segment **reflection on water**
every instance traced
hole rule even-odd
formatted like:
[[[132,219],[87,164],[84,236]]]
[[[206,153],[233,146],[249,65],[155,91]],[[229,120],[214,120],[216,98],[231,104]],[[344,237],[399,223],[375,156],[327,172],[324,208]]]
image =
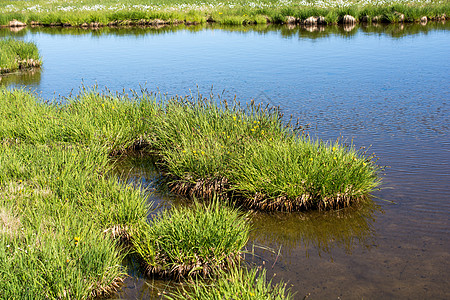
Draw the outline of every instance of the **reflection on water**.
[[[347,208],[335,211],[286,213],[271,213],[253,212],[250,220],[252,228],[245,256],[246,263],[261,265],[267,263],[271,265],[289,263],[295,268],[301,268],[302,264],[300,261],[290,261],[289,257],[293,253],[303,251],[306,257],[315,256],[333,258],[333,251],[337,249],[343,250],[346,255],[351,255],[353,249],[365,249],[370,250],[376,243],[376,232],[373,225],[376,221],[376,215],[382,212],[379,206],[369,198],[366,202]],[[154,213],[163,209],[168,209],[173,205],[185,205],[187,200],[166,193],[157,186],[161,176],[157,170],[154,158],[146,155],[123,157],[114,163],[114,171],[122,180],[132,183],[141,185],[150,195],[149,199],[155,203],[158,207]],[[130,277],[126,279],[122,288],[114,297],[122,299],[155,299],[177,287],[179,283],[152,278],[144,278],[135,260],[130,256],[125,262]],[[273,255],[277,255],[275,261]]]
[[[31,70],[27,70],[13,73],[5,75],[0,75],[0,84],[3,85],[9,86],[10,85],[14,85],[25,86],[32,89],[37,88],[40,82],[41,78],[41,70],[39,69],[29,69]]]
[[[375,219],[375,212],[380,212],[380,209],[370,198],[367,202],[348,208],[336,211],[291,213],[292,214],[280,213],[267,214],[265,213],[257,213],[252,216],[252,220],[253,230],[250,237],[250,243],[269,245],[275,248],[282,244],[284,250],[288,253],[297,249],[304,249],[306,255],[310,252],[316,252],[319,256],[323,255],[331,257],[333,248],[342,248],[346,253],[350,254],[355,247],[359,247],[370,249],[375,243],[376,233],[373,226]]]
[[[322,38],[327,36],[334,35],[345,37],[356,35],[359,30],[366,33],[371,33],[384,34],[396,38],[439,30],[448,30],[449,26],[447,22],[444,21],[440,22],[430,22],[425,26],[418,23],[382,24],[373,24],[363,23],[359,24],[331,25],[326,26],[318,25],[307,26],[285,25],[268,25],[264,24],[241,26],[224,25],[216,24],[186,25],[182,24],[169,26],[151,27],[101,27],[96,29],[64,27],[20,27],[18,31],[7,28],[0,28],[0,37],[22,37],[30,33],[42,33],[54,35],[87,35],[95,37],[99,37],[108,35],[125,36],[134,36],[136,37],[149,34],[156,35],[164,35],[181,31],[187,31],[193,33],[208,30],[219,30],[231,32],[242,32],[240,33],[254,32],[262,34],[273,32],[280,32],[282,36],[289,37],[298,36],[304,38]]]

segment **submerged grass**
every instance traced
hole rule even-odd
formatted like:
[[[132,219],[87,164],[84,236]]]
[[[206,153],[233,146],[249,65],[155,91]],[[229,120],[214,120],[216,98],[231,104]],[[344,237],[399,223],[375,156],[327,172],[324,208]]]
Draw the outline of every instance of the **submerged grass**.
[[[290,291],[283,282],[273,284],[271,280],[267,281],[265,269],[254,268],[248,269],[242,266],[235,266],[227,273],[223,273],[217,278],[207,281],[200,279],[190,283],[185,287],[165,297],[172,300],[179,299],[255,299],[265,299],[269,300],[293,299],[294,295]]]
[[[120,3],[113,0],[104,1],[92,0],[83,1],[75,0],[39,1],[0,1],[0,25],[5,25],[15,19],[32,24],[86,26],[91,25],[155,25],[163,23],[193,23],[216,22],[223,24],[243,25],[248,24],[282,23],[288,21],[287,16],[296,18],[298,22],[303,21],[312,16],[324,16],[327,23],[334,23],[341,22],[344,16],[349,14],[359,20],[365,16],[376,17],[381,21],[390,22],[399,22],[399,14],[405,14],[404,21],[416,21],[425,16],[429,19],[442,18],[444,14],[448,16],[450,12],[450,5],[448,1],[432,0],[425,1],[411,0],[371,1],[346,0],[306,1],[300,0],[286,1],[264,0],[253,1],[237,0],[226,2],[215,0],[202,1],[192,0],[173,0],[155,1],[133,0]]]
[[[10,39],[0,39],[0,75],[6,73],[13,72],[17,70],[35,67],[39,67],[42,62],[39,55],[37,47],[34,43],[21,41]]]

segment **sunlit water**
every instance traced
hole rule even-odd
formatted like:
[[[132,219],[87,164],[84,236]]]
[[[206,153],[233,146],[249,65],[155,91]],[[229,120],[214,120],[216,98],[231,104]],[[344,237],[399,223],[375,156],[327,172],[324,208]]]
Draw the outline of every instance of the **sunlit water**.
[[[310,124],[309,134],[327,141],[341,136],[358,147],[366,146],[379,157],[378,163],[387,167],[383,175],[383,188],[374,193],[374,205],[327,213],[259,214],[253,218],[254,227],[248,247],[247,262],[265,266],[275,277],[289,282],[298,299],[310,293],[309,299],[377,299],[396,298],[419,299],[450,299],[450,242],[448,237],[450,232],[450,36],[449,25],[432,24],[425,27],[419,25],[357,28],[349,32],[337,27],[328,28],[325,32],[309,32],[302,28],[270,27],[241,27],[224,29],[209,27],[89,31],[61,29],[26,29],[17,33],[1,30],[0,36],[13,36],[36,42],[44,60],[43,70],[32,74],[19,74],[1,78],[0,84],[12,86],[28,86],[47,99],[76,93],[81,85],[90,86],[97,84],[100,90],[106,86],[112,91],[144,88],[169,94],[213,93],[229,99],[235,96],[243,103],[252,99],[281,108],[284,113],[299,118],[302,124]],[[167,283],[142,279],[136,269],[116,298],[154,298],[166,288]],[[149,171],[152,166],[140,160],[123,164],[123,171],[133,166],[132,178],[144,178],[144,182],[151,182],[155,174]],[[170,206],[176,200],[156,194],[154,201]]]

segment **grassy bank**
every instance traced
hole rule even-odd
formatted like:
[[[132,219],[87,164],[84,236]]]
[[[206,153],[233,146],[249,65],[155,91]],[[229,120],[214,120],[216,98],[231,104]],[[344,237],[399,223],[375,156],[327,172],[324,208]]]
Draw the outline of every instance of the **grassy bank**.
[[[101,1],[90,0],[86,1],[41,1],[33,0],[31,1],[0,1],[0,25],[7,25],[14,19],[30,24],[77,26],[126,25],[153,25],[181,23],[195,23],[214,22],[237,25],[294,22],[300,23],[312,16],[323,16],[325,22],[330,23],[342,22],[345,15],[350,15],[361,21],[366,16],[371,20],[376,17],[378,22],[411,22],[418,21],[424,16],[430,19],[442,19],[443,15],[450,16],[450,5],[447,1],[431,0],[426,2],[413,0],[369,1],[346,0],[342,1],[333,0],[321,1],[277,1],[271,0],[249,1],[238,0],[225,2],[216,0],[202,1],[169,0],[161,1],[152,1],[135,0],[119,3],[113,0]]]
[[[0,148],[0,270],[0,299],[53,299],[70,298],[83,299],[106,295],[120,284],[125,274],[121,264],[124,254],[117,245],[117,232],[125,230],[131,233],[138,223],[145,222],[148,208],[139,189],[132,189],[118,182],[116,178],[108,178],[104,175],[108,168],[107,156],[101,148],[92,148],[86,149],[54,144],[28,144],[21,141],[3,139]]]
[[[3,74],[13,72],[17,70],[36,67],[40,66],[42,62],[39,55],[37,47],[34,43],[26,42],[10,39],[0,39],[0,75]]]
[[[101,94],[95,91],[85,91],[62,106],[41,104],[34,96],[22,91],[9,92],[2,90],[3,106],[2,113],[6,118],[0,119],[0,138],[10,140],[19,139],[23,141],[45,143],[56,141],[88,146],[95,143],[103,145],[107,154],[115,154],[142,148],[153,151],[158,158],[158,165],[167,180],[172,192],[192,197],[211,197],[217,193],[224,198],[228,198],[250,207],[265,210],[284,210],[325,209],[343,207],[362,200],[380,183],[377,174],[378,167],[363,153],[341,142],[329,143],[310,139],[306,136],[295,133],[295,128],[284,124],[277,110],[264,108],[253,104],[245,107],[224,102],[220,103],[199,97],[163,99],[147,94],[133,96]],[[16,115],[14,122],[7,120]]]
[[[367,156],[348,145],[311,140],[283,121],[278,111],[251,104],[242,108],[236,103],[217,102],[200,96],[168,99],[147,93],[132,96],[84,90],[76,97],[65,100],[65,104],[48,104],[26,91],[0,88],[0,250],[0,297],[5,299],[34,297],[50,299],[71,298],[83,299],[108,294],[119,285],[124,275],[121,263],[127,249],[136,253],[146,269],[146,274],[179,278],[191,275],[214,276],[231,267],[230,277],[215,277],[220,291],[257,296],[268,289],[276,294],[285,295],[284,286],[272,289],[270,283],[266,287],[263,274],[257,282],[254,271],[233,270],[239,263],[241,250],[248,240],[249,226],[245,216],[224,204],[223,198],[262,210],[328,209],[345,206],[364,199],[378,184],[377,167]],[[182,208],[164,212],[148,222],[147,217],[150,207],[141,188],[122,183],[112,171],[112,156],[143,149],[155,155],[158,167],[165,176],[172,191],[180,194],[213,198],[218,195],[221,200],[205,206],[196,203],[192,208]],[[196,293],[206,294],[199,282],[195,289]],[[242,277],[244,284],[228,280]]]
[[[139,186],[134,186],[123,183],[113,174],[110,153],[123,149],[136,139],[125,139],[124,135],[132,135],[123,129],[131,125],[132,119],[123,118],[127,112],[136,112],[147,109],[134,102],[99,96],[95,94],[83,95],[84,99],[66,106],[47,105],[25,91],[8,91],[2,87],[0,94],[0,299],[85,299],[108,295],[119,286],[125,275],[121,262],[128,251],[157,251],[161,254],[162,250],[155,247],[164,241],[164,250],[168,253],[179,246],[177,238],[164,240],[166,223],[163,217],[148,225],[147,218],[151,205],[147,202],[145,191]],[[205,249],[201,243],[195,250],[190,248],[190,253],[202,262],[212,263],[206,259],[223,259],[232,265],[234,260],[238,261],[240,251],[248,237],[248,226],[244,218],[229,218],[235,223],[224,231],[230,236],[240,236],[223,245],[222,240],[212,240]],[[225,221],[231,211],[224,205],[213,210],[217,213],[209,217],[209,222],[215,225]],[[208,213],[208,208],[197,205],[194,213],[187,208],[177,215],[188,218],[191,214],[200,219]],[[161,259],[151,265],[156,268],[170,270],[173,265]],[[152,235],[158,239],[151,248],[144,247],[146,241],[138,238]],[[184,236],[187,242],[199,240],[197,235],[188,233]],[[84,115],[94,107],[105,115]],[[188,266],[191,261],[177,261],[179,269]],[[196,231],[204,225],[201,221],[190,227]],[[213,248],[215,257],[202,256]],[[132,247],[130,240],[141,247]],[[205,268],[213,274],[217,270]],[[214,225],[209,227],[214,234]]]

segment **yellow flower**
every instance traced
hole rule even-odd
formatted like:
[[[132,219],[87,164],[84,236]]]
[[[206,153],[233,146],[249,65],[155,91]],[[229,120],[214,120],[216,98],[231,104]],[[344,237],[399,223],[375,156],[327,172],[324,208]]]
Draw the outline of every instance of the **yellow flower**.
[[[206,153],[203,151],[201,151],[201,154],[204,155]]]
[[[313,158],[310,158],[310,161],[313,161]]]
[[[219,11],[219,15],[224,13],[220,12]]]
[[[196,150],[193,150],[194,155],[196,152]]]
[[[230,136],[227,136],[227,138],[230,138]]]
[[[337,158],[338,157],[334,156],[333,159],[336,160]]]
[[[113,105],[112,107],[113,111],[115,108]]]
[[[251,131],[255,131],[254,127],[253,129],[252,127]]]
[[[236,120],[236,116],[233,116],[233,120]]]
[[[76,242],[80,241],[80,237],[76,236],[78,237],[74,237],[74,239]]]
[[[186,153],[186,150],[181,151],[184,153]]]
[[[332,151],[336,151],[336,147],[334,147],[333,146]]]
[[[367,165],[364,161],[363,164],[363,166],[366,166]]]
[[[104,107],[104,104],[102,102],[102,107]]]

